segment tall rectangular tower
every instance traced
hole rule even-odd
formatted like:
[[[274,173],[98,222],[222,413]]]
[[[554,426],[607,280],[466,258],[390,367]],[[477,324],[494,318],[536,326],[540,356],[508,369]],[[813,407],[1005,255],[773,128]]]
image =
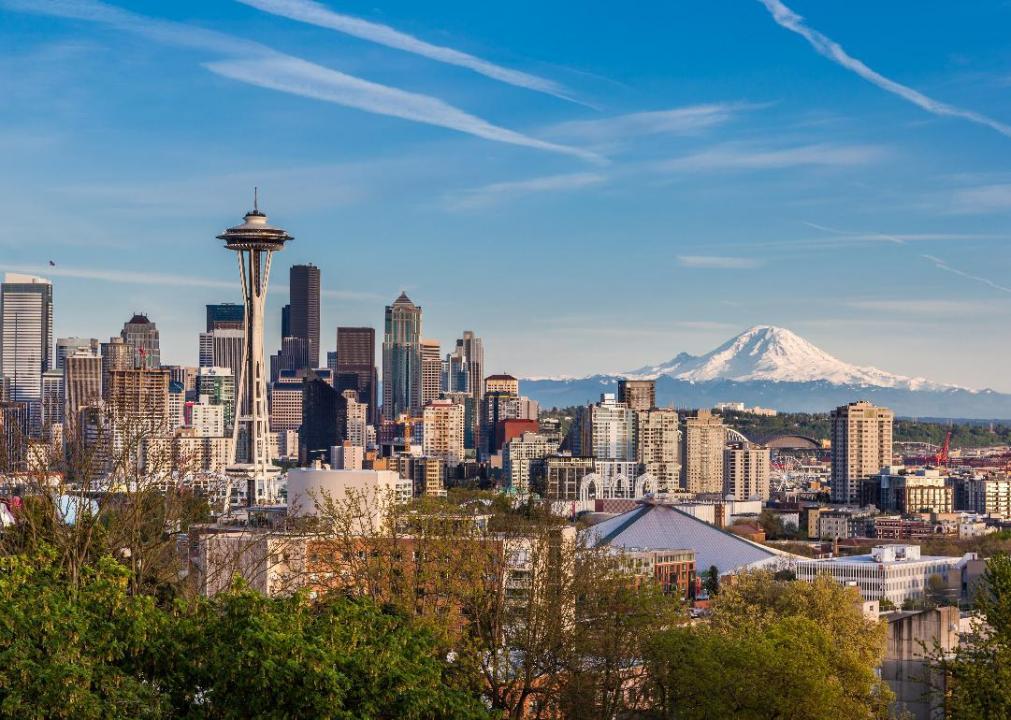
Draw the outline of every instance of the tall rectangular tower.
[[[305,339],[308,352],[308,367],[314,369],[319,368],[320,350],[320,269],[312,264],[292,266],[290,270],[290,335]]]
[[[343,374],[355,374],[358,403],[366,403],[368,423],[372,425],[378,425],[378,412],[377,391],[378,381],[375,360],[375,330],[371,327],[338,327],[336,342],[336,362],[333,370],[336,378]]]
[[[723,493],[724,450],[727,436],[726,427],[719,416],[713,414],[708,410],[699,410],[696,415],[685,419],[681,445],[682,477],[682,487],[691,493]]]
[[[383,401],[382,414],[385,419],[394,420],[401,414],[420,410],[420,389],[417,384],[420,377],[420,348],[422,313],[421,307],[415,305],[404,292],[391,305],[386,307],[383,349]]]
[[[883,467],[891,464],[894,414],[890,409],[875,406],[864,400],[835,408],[831,415],[831,434],[832,456],[831,485],[832,501],[842,503],[859,503],[860,481],[870,475],[877,474]]]
[[[30,433],[37,436],[41,431],[42,374],[54,366],[53,321],[53,289],[49,279],[7,272],[0,288],[0,382],[7,387],[7,400],[27,403]]]

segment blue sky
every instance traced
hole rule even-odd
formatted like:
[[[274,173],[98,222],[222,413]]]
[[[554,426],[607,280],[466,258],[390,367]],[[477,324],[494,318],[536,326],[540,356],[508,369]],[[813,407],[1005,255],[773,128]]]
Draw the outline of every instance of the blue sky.
[[[108,337],[135,311],[147,312],[161,329],[164,361],[194,363],[205,302],[238,301],[236,265],[213,236],[242,217],[258,184],[264,210],[297,238],[275,259],[267,351],[275,345],[289,264],[312,261],[323,269],[323,347],[332,349],[336,324],[381,324],[384,305],[404,289],[425,309],[425,334],[449,346],[465,327],[484,336],[490,369],[531,376],[631,369],[685,352],[704,352],[751,324],[783,324],[845,360],[942,381],[1010,391],[1011,239],[1011,3],[759,1],[650,3],[619,11],[613,3],[542,3],[233,1],[100,3],[74,0],[0,0],[0,270],[40,271],[55,281],[57,334]]]

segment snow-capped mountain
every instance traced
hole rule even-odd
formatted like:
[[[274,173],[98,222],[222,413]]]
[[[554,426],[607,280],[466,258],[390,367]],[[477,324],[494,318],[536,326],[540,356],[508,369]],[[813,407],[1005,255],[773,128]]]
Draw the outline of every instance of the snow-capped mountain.
[[[861,398],[888,407],[905,416],[992,419],[1011,418],[1011,395],[985,390],[973,390],[890,373],[873,367],[853,365],[830,355],[787,329],[756,325],[710,352],[699,356],[682,353],[667,362],[622,373],[606,373],[580,378],[527,378],[522,381],[523,393],[539,401],[545,407],[583,404],[596,401],[603,392],[614,392],[619,378],[655,378],[658,404],[682,407],[706,407],[722,401],[735,401],[795,412],[821,412]]]
[[[750,328],[712,351],[698,357],[683,353],[663,364],[641,368],[628,374],[629,377],[655,378],[661,376],[692,382],[708,382],[718,380],[729,380],[737,382],[761,381],[780,382],[810,382],[823,381],[833,384],[864,385],[889,388],[924,389],[941,389],[942,387],[923,378],[912,378],[894,374],[871,367],[863,367],[847,363],[832,356],[789,330],[779,327],[762,325]]]

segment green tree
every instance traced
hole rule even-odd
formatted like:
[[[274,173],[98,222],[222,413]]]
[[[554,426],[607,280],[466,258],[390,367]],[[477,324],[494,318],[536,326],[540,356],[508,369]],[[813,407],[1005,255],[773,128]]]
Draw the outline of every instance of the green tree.
[[[710,598],[712,598],[718,595],[720,591],[720,586],[719,571],[716,565],[712,565],[707,572],[703,584],[704,589]]]
[[[976,594],[975,605],[978,616],[970,633],[961,637],[959,645],[951,655],[937,651],[935,660],[940,670],[939,676],[946,678],[946,687],[936,688],[937,692],[944,694],[950,717],[956,720],[982,720],[986,718],[1011,717],[1011,557],[1001,554],[988,559],[984,584]]]
[[[884,625],[864,619],[854,592],[822,577],[812,583],[777,581],[770,572],[739,575],[734,582],[726,584],[713,604],[709,624],[673,627],[657,634],[646,656],[656,709],[660,717],[690,720],[729,717],[749,719],[799,718],[886,718],[890,692],[876,677],[875,670],[884,655],[885,633]]]

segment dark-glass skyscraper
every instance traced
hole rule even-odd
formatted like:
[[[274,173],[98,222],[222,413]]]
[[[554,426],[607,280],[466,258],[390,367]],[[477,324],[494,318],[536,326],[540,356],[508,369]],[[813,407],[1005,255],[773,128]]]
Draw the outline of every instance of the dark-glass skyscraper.
[[[422,309],[411,301],[404,291],[391,305],[386,307],[383,349],[383,417],[393,421],[402,413],[420,413],[421,406],[420,369],[420,349]]]
[[[336,361],[333,368],[336,379],[352,374],[357,378],[354,388],[357,392],[359,403],[368,403],[368,424],[378,425],[377,380],[377,369],[375,363],[375,329],[370,327],[337,327]],[[334,385],[350,387],[346,381],[337,380]]]
[[[244,326],[245,312],[244,305],[232,303],[206,304],[206,332],[210,333],[217,329],[235,329],[242,330]]]
[[[121,335],[125,343],[133,349],[134,368],[151,369],[156,369],[160,367],[160,348],[159,333],[155,324],[149,320],[146,315],[137,313],[133,315],[124,325]]]
[[[318,459],[328,462],[331,447],[342,443],[347,437],[347,399],[327,382],[311,371],[303,380],[302,413],[302,421],[299,431],[299,454],[300,464],[307,465]]]
[[[307,350],[308,368],[319,368],[320,350],[320,269],[310,263],[308,265],[293,265],[290,270],[290,336],[302,338],[306,341]]]

